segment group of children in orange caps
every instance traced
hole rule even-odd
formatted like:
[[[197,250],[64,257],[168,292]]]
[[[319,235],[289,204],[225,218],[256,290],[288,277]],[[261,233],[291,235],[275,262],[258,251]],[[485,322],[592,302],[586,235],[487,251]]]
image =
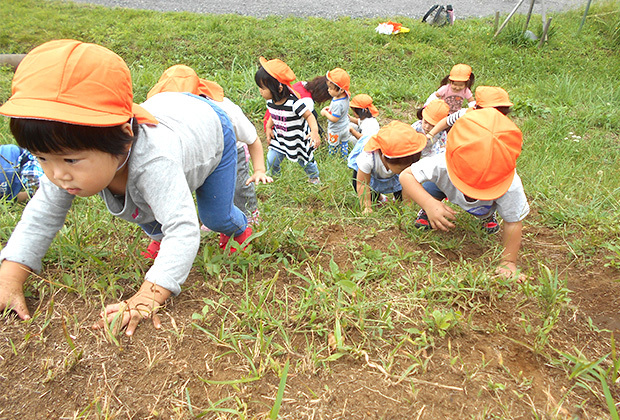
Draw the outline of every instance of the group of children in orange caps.
[[[314,152],[322,144],[311,90],[325,88],[333,100],[319,112],[328,120],[327,139],[329,154],[344,158],[353,171],[353,184],[365,214],[393,193],[395,198],[417,202],[421,208],[414,224],[423,229],[452,229],[456,213],[446,200],[479,218],[486,233],[498,231],[496,212],[504,219],[503,252],[497,272],[507,277],[519,276],[516,264],[523,219],[530,211],[516,167],[522,144],[521,130],[505,115],[512,104],[503,88],[478,86],[475,104],[470,89],[474,77],[468,65],[456,64],[442,86],[419,112],[420,120],[412,125],[396,120],[380,128],[371,96],[360,94],[350,99],[350,77],[340,67],[327,72],[324,83],[294,86],[295,74],[282,60],[261,58],[255,80],[269,112],[265,120],[268,148],[265,160],[262,144],[255,128],[239,107],[230,101],[217,83],[202,79],[190,68],[181,64],[167,69],[141,105],[134,104],[130,71],[121,57],[104,47],[72,40],[49,41],[31,51],[16,70],[10,98],[0,108],[0,114],[10,117],[10,129],[18,145],[36,156],[43,170],[39,188],[24,209],[22,217],[0,255],[0,311],[10,307],[22,320],[30,317],[22,288],[30,273],[40,271],[42,258],[62,225],[74,198],[100,195],[111,214],[139,225],[152,240],[143,255],[154,260],[138,292],[124,301],[105,306],[93,328],[100,328],[117,318],[130,336],[142,319],[150,318],[157,329],[162,325],[156,312],[170,296],[178,294],[190,271],[200,243],[200,226],[220,233],[220,247],[230,252],[247,245],[259,216],[254,184],[272,182],[285,158],[301,165],[313,185],[321,182]],[[473,106],[466,111],[460,109],[465,99]],[[250,159],[255,173],[248,173]],[[347,115],[351,106],[355,117]]]

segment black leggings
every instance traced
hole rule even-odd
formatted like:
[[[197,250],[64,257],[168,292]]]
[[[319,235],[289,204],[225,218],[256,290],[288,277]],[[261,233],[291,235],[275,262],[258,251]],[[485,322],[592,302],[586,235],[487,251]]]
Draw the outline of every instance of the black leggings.
[[[357,193],[357,170],[353,170],[352,177],[352,184],[355,192]],[[371,201],[374,202],[378,202],[381,194],[373,190],[371,190]],[[402,190],[400,190],[393,193],[395,199],[399,201],[402,201]]]

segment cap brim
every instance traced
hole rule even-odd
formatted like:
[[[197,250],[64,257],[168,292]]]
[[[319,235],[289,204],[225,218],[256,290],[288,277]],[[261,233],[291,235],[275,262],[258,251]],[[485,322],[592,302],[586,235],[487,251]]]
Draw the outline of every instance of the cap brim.
[[[380,149],[380,145],[378,141],[377,142],[377,137],[378,136],[374,135],[373,136],[372,135],[364,146],[363,150],[367,152],[372,152],[372,151]]]
[[[271,76],[275,79],[280,83],[288,87],[290,92],[296,97],[299,98],[301,97],[299,93],[293,89],[292,84],[290,83],[280,82],[277,77],[270,69],[268,63],[268,59],[267,61],[263,56],[259,57],[259,61],[261,65],[265,70]]]
[[[132,116],[104,113],[100,111],[82,108],[77,106],[39,99],[23,98],[25,99],[10,99],[0,107],[0,114],[14,118],[23,118],[43,120],[56,121],[72,124],[91,126],[99,126],[103,127],[120,125],[127,122]],[[133,104],[132,109],[134,116],[139,123],[146,123],[155,125],[159,123],[149,112],[137,104]]]
[[[471,198],[479,200],[494,200],[505,194],[508,190],[514,179],[516,170],[511,173],[508,177],[498,184],[492,187],[485,189],[475,188],[470,186],[457,177],[455,176],[455,172],[450,160],[446,160],[448,173],[450,180],[455,187],[465,195]]]

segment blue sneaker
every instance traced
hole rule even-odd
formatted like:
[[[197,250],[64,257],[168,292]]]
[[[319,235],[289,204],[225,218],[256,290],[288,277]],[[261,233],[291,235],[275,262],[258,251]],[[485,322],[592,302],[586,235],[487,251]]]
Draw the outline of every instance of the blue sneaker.
[[[499,224],[496,217],[495,212],[493,212],[490,216],[484,219],[482,219],[482,227],[485,232],[490,235],[498,232],[500,228]]]

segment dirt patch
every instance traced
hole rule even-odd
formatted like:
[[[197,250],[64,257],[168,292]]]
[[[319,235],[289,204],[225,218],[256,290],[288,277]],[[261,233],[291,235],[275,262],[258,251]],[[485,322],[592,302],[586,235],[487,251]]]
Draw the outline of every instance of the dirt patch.
[[[536,268],[540,259],[558,270],[565,281],[570,301],[559,314],[544,346],[537,349],[534,330],[541,326],[540,304],[514,287],[501,296],[480,290],[469,301],[454,303],[464,320],[459,328],[429,337],[413,332],[420,325],[419,308],[398,315],[411,318],[411,334],[397,346],[390,345],[390,337],[404,332],[386,329],[373,346],[364,347],[370,338],[354,325],[342,326],[347,351],[338,353],[330,349],[327,337],[295,327],[285,340],[278,334],[264,349],[255,337],[246,337],[242,328],[236,340],[224,339],[240,320],[214,310],[224,294],[238,302],[249,298],[245,286],[220,277],[220,283],[193,270],[183,293],[166,307],[162,315],[163,331],[157,331],[145,321],[133,338],[118,336],[118,343],[88,326],[97,319],[98,306],[64,290],[28,302],[30,308],[40,307],[40,316],[29,322],[16,322],[9,314],[0,327],[0,419],[97,418],[153,419],[158,418],[268,418],[277,394],[283,364],[291,362],[279,418],[296,419],[428,419],[501,418],[519,419],[544,418],[607,418],[606,403],[568,377],[566,368],[552,362],[562,359],[549,349],[575,354],[575,348],[591,361],[610,353],[610,330],[620,335],[620,295],[619,272],[601,263],[575,261],[561,238],[552,229],[527,227],[522,265]],[[427,255],[431,263],[444,269],[464,259],[489,260],[488,249],[468,240],[460,229],[450,233],[462,246],[440,250],[429,236],[413,241],[406,230],[396,225],[376,230],[354,222],[307,229],[306,239],[322,251],[314,262],[329,272],[332,259],[341,271],[354,269],[354,262],[363,246],[386,253]],[[293,318],[304,319],[295,303],[305,299],[300,287],[305,282],[282,262],[277,273],[270,270],[255,272],[249,282],[271,284],[274,299],[288,299]],[[411,258],[403,258],[403,269],[417,273]],[[617,402],[620,398],[620,387],[616,382],[610,391]],[[265,338],[273,327],[265,320]],[[307,272],[317,268],[308,263]]]

